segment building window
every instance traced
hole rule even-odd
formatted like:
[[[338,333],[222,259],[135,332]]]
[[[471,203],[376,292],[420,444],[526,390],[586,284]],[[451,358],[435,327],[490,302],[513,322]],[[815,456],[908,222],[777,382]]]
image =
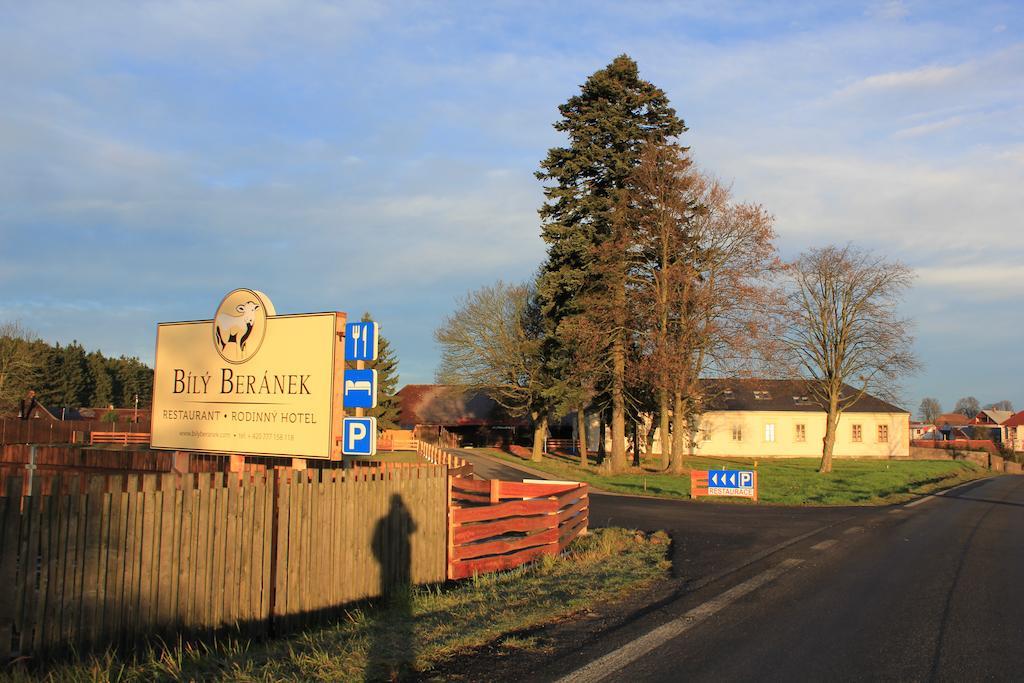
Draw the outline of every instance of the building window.
[[[854,424],[852,427],[852,441],[856,443],[862,442],[862,425],[858,424]]]
[[[702,440],[706,442],[711,441],[711,437],[710,430],[708,426],[704,426],[701,430],[701,436]]]
[[[742,427],[739,423],[732,426],[732,439],[735,441],[742,441]]]
[[[770,400],[771,398],[769,391],[754,391],[753,393],[755,400]]]
[[[802,424],[795,424],[795,442],[806,442],[806,425]]]
[[[889,430],[888,425],[878,425],[878,443],[887,443],[889,439]]]
[[[775,442],[775,424],[769,423],[765,425],[765,442]]]

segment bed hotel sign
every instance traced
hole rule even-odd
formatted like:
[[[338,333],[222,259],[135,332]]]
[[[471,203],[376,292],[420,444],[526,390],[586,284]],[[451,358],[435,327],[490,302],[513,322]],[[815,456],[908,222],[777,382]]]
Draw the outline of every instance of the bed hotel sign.
[[[260,291],[238,288],[222,300],[212,320],[158,324],[151,431],[153,448],[218,453],[333,459],[341,458],[345,314],[334,312],[278,316],[269,298]]]

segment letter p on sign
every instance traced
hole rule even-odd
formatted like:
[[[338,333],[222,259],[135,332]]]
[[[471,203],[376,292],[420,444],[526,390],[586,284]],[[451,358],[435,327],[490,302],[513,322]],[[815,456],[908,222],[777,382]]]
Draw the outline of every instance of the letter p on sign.
[[[345,417],[343,423],[342,453],[346,455],[374,455],[376,451],[376,443],[377,429],[376,418],[370,417]]]

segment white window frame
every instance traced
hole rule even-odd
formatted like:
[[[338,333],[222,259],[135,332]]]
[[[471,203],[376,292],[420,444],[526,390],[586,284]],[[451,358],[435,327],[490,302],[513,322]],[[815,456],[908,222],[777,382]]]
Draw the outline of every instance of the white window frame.
[[[775,431],[775,423],[766,423],[764,433],[765,442],[770,443],[774,443],[776,434]]]

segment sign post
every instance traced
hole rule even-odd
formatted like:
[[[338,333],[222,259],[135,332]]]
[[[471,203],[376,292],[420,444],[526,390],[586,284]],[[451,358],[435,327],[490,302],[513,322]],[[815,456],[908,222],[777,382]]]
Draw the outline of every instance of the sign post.
[[[691,499],[706,496],[743,497],[758,501],[758,478],[756,470],[691,470]]]
[[[368,321],[347,323],[345,330],[345,361],[355,363],[355,369],[346,369],[343,374],[342,391],[342,403],[345,410],[351,409],[356,416],[343,418],[342,454],[347,455],[371,456],[376,454],[377,423],[376,418],[364,417],[364,410],[377,407],[377,370],[365,368],[365,363],[377,361],[379,349],[379,328],[376,322]]]

